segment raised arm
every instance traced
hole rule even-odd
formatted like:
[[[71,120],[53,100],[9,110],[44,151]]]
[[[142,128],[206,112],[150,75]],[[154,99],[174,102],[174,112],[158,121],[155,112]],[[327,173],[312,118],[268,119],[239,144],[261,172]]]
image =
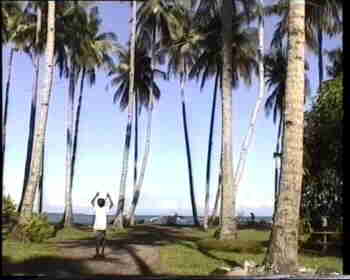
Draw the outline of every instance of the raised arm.
[[[95,196],[91,201],[92,207],[95,207],[95,201],[98,196],[99,196],[99,192],[97,192]]]
[[[109,209],[113,208],[114,205],[110,196],[108,192],[107,194],[107,198],[109,199],[110,204]]]

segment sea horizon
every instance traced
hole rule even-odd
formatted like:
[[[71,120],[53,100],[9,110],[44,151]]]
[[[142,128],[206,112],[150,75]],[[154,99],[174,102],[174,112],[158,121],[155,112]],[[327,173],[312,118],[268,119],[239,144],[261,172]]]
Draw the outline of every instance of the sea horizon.
[[[79,224],[89,225],[93,224],[94,218],[94,214],[78,213],[74,213],[73,216],[73,222]],[[57,223],[61,220],[63,216],[63,211],[62,213],[58,212],[43,212],[43,214],[46,214],[50,223]],[[140,221],[142,220],[146,221],[151,219],[152,218],[156,217],[169,216],[173,216],[171,215],[163,215],[159,214],[161,215],[135,215],[135,217],[136,221]],[[267,222],[272,220],[272,216],[255,216],[255,221],[258,222],[262,220],[266,221]],[[181,217],[185,220],[185,224],[193,224],[193,216],[178,215]],[[244,216],[240,217],[240,218],[246,221],[247,221],[251,220],[251,216]],[[112,215],[107,215],[108,222],[112,221],[115,215],[114,214]],[[198,216],[199,219],[203,218],[203,216]]]

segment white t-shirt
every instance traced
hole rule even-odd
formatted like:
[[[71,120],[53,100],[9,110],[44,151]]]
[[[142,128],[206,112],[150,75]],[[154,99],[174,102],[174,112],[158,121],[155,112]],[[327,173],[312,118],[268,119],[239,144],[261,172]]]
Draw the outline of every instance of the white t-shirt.
[[[94,207],[95,211],[95,218],[94,227],[93,225],[94,230],[106,230],[107,226],[107,213],[109,208],[107,203],[102,207],[98,206],[97,202]]]

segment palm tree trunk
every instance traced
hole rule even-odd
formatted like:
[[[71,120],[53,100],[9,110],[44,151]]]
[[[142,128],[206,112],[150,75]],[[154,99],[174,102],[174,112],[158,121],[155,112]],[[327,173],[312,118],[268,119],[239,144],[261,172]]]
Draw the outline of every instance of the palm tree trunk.
[[[42,159],[40,175],[40,180],[38,188],[39,193],[38,202],[38,211],[41,215],[42,211],[43,205],[43,191],[44,175],[45,151],[45,145],[44,145],[42,153]]]
[[[275,187],[274,194],[275,192],[274,205],[274,214],[276,211],[277,203],[280,187],[280,179],[281,171],[280,173],[281,167],[281,160],[282,152],[281,147],[283,136],[283,130],[284,132],[283,126],[284,120],[283,122],[283,118],[281,115],[279,122],[277,137],[276,149],[274,154],[275,164]]]
[[[132,208],[134,203],[134,199],[137,194],[136,195],[137,189],[137,178],[138,172],[137,174],[138,158],[138,99],[137,92],[135,92],[135,109],[134,107],[135,113],[134,111],[135,117],[135,129],[134,131],[135,135],[134,142],[134,169],[133,188],[133,199],[131,207]],[[131,215],[131,210],[130,213],[128,221],[130,225],[134,225],[135,223],[134,215]]]
[[[264,26],[263,15],[260,15],[259,18],[259,94],[251,118],[247,134],[244,140],[241,151],[240,156],[235,175],[235,185],[238,190],[238,188],[244,173],[247,156],[254,132],[255,127],[258,113],[261,107],[263,99],[265,93],[264,80],[264,65],[263,61],[264,53]],[[263,7],[263,0],[260,0],[261,7]]]
[[[5,157],[6,134],[6,130],[8,111],[9,97],[10,83],[11,79],[12,69],[13,58],[15,50],[14,48],[11,48],[9,57],[8,68],[8,75],[6,83],[5,95],[4,108],[2,124],[2,141],[3,139],[2,146],[3,156]]]
[[[51,94],[54,63],[53,59],[54,57],[55,35],[55,1],[48,1],[48,16],[46,50],[46,67],[45,78],[40,97],[40,117],[38,121],[38,124],[35,129],[35,135],[33,159],[28,185],[26,188],[23,203],[23,207],[20,216],[19,223],[24,224],[27,218],[31,217],[33,208],[34,197],[35,191],[40,179],[40,169],[41,165],[46,132],[50,97]]]
[[[64,212],[63,221],[64,227],[68,227],[72,226],[73,222],[72,203],[72,187],[71,183],[72,183],[71,177],[72,173],[72,154],[73,142],[74,108],[75,80],[76,68],[73,62],[72,68],[70,70],[70,77],[68,94],[67,98],[66,117],[66,165],[65,170],[66,168],[65,183],[65,208]]]
[[[236,228],[236,224],[234,219],[235,215],[235,206],[236,188],[234,185],[233,162],[232,145],[233,141],[232,132],[232,21],[233,5],[232,1],[222,1],[222,21],[223,31],[222,29],[223,46],[222,53],[223,59],[222,106],[222,175],[222,201],[221,222],[221,226],[218,238],[222,240],[235,238]]]
[[[216,215],[217,217],[218,215],[221,220],[221,218],[219,214],[219,203],[221,208],[222,203],[221,199],[222,185],[222,146],[223,148],[222,141],[222,136],[221,138],[221,142],[220,161],[219,168],[218,181],[217,190],[215,202],[212,213],[211,220],[212,224],[215,220]]]
[[[117,210],[113,224],[115,226],[119,228],[124,228],[124,214],[125,198],[126,182],[128,170],[129,151],[130,149],[131,133],[133,114],[134,90],[134,64],[135,58],[136,26],[136,1],[134,0],[132,8],[132,26],[131,39],[130,62],[130,71],[129,76],[130,80],[129,85],[129,91],[128,114],[128,120],[126,129],[125,144],[123,156],[123,162],[121,178],[120,183],[120,188],[118,202]]]
[[[213,97],[211,114],[210,127],[209,134],[208,153],[207,157],[206,178],[206,190],[205,201],[204,214],[203,229],[206,230],[208,229],[208,225],[209,205],[210,181],[211,159],[212,146],[215,116],[216,106],[217,94],[219,75],[219,73],[217,72],[215,80]]]
[[[185,75],[183,72],[180,76],[181,97],[182,107],[182,116],[184,128],[185,141],[186,147],[186,152],[188,167],[189,180],[190,192],[191,201],[193,217],[195,226],[200,226],[198,219],[197,212],[195,197],[193,179],[192,164],[190,148],[188,132],[187,123],[186,111],[185,100],[184,88],[185,86]]]
[[[148,107],[148,120],[146,136],[145,150],[140,171],[139,179],[134,192],[132,203],[129,216],[130,218],[130,225],[134,225],[135,223],[135,219],[134,219],[136,207],[140,196],[141,188],[142,187],[146,169],[147,164],[150,152],[151,138],[152,119],[153,107],[153,101],[149,101],[151,102],[149,109]],[[152,100],[152,96],[151,94],[151,98]]]
[[[39,73],[40,59],[40,55],[36,54],[34,66],[35,71],[34,72],[34,82],[33,87],[31,108],[30,112],[29,131],[28,137],[26,158],[24,180],[21,198],[18,209],[18,212],[21,212],[24,196],[26,186],[27,188],[29,177],[29,173],[31,169],[32,155],[33,151],[34,139],[34,133],[36,125],[37,120],[37,116],[36,109],[39,101],[37,95],[38,95]],[[42,20],[42,14],[40,8],[36,7],[37,16],[36,29],[35,45],[37,46],[39,42],[39,37],[41,28]]]
[[[284,117],[285,127],[283,141],[283,156],[282,156],[280,189],[271,237],[268,253],[266,257],[266,268],[269,272],[278,273],[292,273],[296,272],[298,263],[298,229],[301,193],[303,166],[303,136],[304,104],[304,59],[305,37],[305,1],[301,0],[290,0],[289,9],[288,27],[289,39],[288,60]]]
[[[40,55],[38,55],[34,66],[35,70],[34,75],[34,81],[32,97],[31,104],[30,116],[29,125],[29,130],[27,146],[27,151],[25,165],[25,169],[23,186],[21,198],[18,209],[18,212],[21,212],[22,209],[24,196],[26,189],[25,189],[28,184],[30,174],[33,152],[34,138],[34,134],[36,126],[37,111],[36,109],[39,102],[38,97],[39,72]]]
[[[324,75],[323,62],[323,36],[322,27],[320,26],[317,27],[318,47],[318,59],[319,77],[319,87],[321,87]]]
[[[77,151],[80,121],[81,111],[83,96],[84,82],[85,78],[86,70],[87,69],[83,68],[81,78],[80,90],[78,98],[77,105],[75,112],[75,120],[73,132],[73,142],[72,157],[72,161],[71,166],[72,164],[71,173],[71,188],[73,188],[74,177],[75,171]]]
[[[222,180],[221,171],[219,175],[219,180],[216,194],[214,206],[212,212],[212,214],[208,222],[210,224],[212,224],[215,220],[215,219],[218,215],[219,204],[221,195],[222,184]]]

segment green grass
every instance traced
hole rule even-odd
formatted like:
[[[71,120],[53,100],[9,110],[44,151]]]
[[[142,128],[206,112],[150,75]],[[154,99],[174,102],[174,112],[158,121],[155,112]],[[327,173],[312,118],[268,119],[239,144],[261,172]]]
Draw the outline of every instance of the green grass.
[[[94,233],[91,231],[84,231],[76,227],[71,227],[69,228],[64,228],[60,230],[57,231],[56,236],[50,239],[49,238],[49,242],[58,242],[66,240],[83,240],[90,239],[94,238]]]
[[[209,275],[217,268],[221,266],[226,266],[231,267],[243,264],[244,260],[252,260],[259,264],[263,261],[265,254],[269,237],[269,231],[245,230],[240,230],[238,234],[238,240],[234,241],[220,241],[213,238],[215,229],[211,229],[207,232],[198,229],[190,228],[176,228],[148,227],[137,226],[129,229],[119,230],[108,229],[107,234],[108,239],[115,239],[123,243],[128,242],[132,243],[141,239],[147,244],[157,241],[159,245],[160,257],[159,273],[163,274],[182,275]],[[40,257],[59,257],[59,252],[55,246],[55,242],[60,242],[66,240],[84,240],[94,238],[94,231],[78,228],[66,228],[57,232],[56,236],[44,243],[39,244],[31,243],[24,243],[8,239],[3,242],[3,257],[8,261],[12,263],[18,263]],[[321,267],[333,271],[342,272],[342,257],[320,256],[315,253],[301,253],[299,257],[299,263],[306,267],[318,269]]]
[[[9,262],[18,263],[30,260],[34,258],[41,257],[50,257],[59,256],[56,248],[53,244],[43,243],[25,243],[8,239],[8,240],[3,241],[2,245],[3,245],[2,257],[7,258]]]
[[[269,231],[245,230],[239,231],[238,237],[238,241],[220,241],[213,238],[214,229],[207,233],[194,229],[187,231],[183,236],[186,241],[179,240],[172,244],[166,245],[160,248],[160,253],[163,271],[163,273],[181,275],[208,275],[220,266],[226,266],[230,267],[243,264],[244,260],[252,260],[261,265],[264,258],[269,237]],[[300,254],[299,259],[300,265],[311,268],[327,268],[332,271],[342,272],[342,259],[339,257],[310,255]],[[198,238],[198,241],[188,241],[189,236],[193,239]]]

